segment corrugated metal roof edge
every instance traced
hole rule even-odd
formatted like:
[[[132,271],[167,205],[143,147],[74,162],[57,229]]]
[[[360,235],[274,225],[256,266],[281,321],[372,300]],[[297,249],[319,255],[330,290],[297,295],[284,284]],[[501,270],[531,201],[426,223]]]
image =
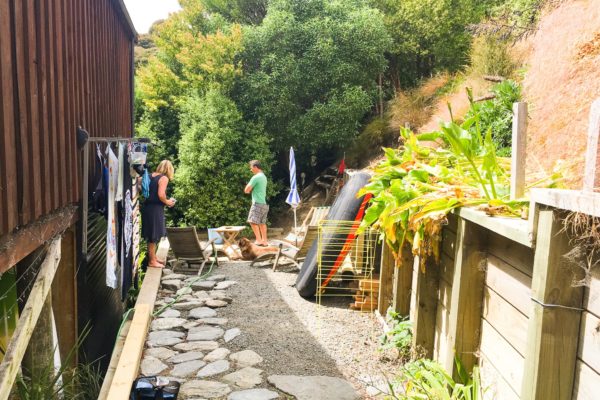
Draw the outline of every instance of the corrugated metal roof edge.
[[[138,34],[135,28],[128,11],[125,5],[123,0],[112,0],[112,1],[120,12],[121,16],[121,17],[127,26],[128,26],[133,37],[134,42],[137,43],[138,38]]]

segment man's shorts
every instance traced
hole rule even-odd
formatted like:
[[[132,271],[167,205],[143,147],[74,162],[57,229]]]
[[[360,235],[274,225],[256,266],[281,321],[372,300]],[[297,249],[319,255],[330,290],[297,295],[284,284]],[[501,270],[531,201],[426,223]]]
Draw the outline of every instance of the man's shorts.
[[[263,204],[253,203],[250,209],[247,222],[254,224],[266,224],[268,211],[269,211],[269,207],[267,204]]]

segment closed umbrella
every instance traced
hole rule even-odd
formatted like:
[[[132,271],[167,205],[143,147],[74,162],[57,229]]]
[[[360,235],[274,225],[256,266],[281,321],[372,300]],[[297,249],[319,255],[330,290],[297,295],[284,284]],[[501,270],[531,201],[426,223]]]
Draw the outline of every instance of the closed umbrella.
[[[296,169],[294,153],[293,147],[290,147],[289,161],[290,183],[290,191],[285,202],[291,206],[294,212],[294,230],[296,238],[296,246],[297,244],[297,221],[296,210],[300,202],[300,198],[298,194],[296,179]]]

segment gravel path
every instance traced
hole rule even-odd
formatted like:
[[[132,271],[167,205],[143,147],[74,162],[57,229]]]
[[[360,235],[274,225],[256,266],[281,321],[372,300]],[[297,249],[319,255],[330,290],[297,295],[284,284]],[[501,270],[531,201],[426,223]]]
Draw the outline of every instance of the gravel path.
[[[248,263],[237,262],[223,265],[216,272],[240,283],[229,294],[235,299],[230,306],[220,313],[234,323],[245,333],[231,345],[233,351],[251,348],[265,358],[262,366],[268,374],[323,375],[345,378],[350,381],[365,399],[373,398],[369,394],[377,391],[367,388],[373,383],[380,387],[383,374],[388,375],[398,366],[378,351],[381,326],[374,314],[348,310],[349,298],[323,298],[322,306],[301,297],[293,286],[296,279],[296,273],[273,272],[269,269],[251,268]]]

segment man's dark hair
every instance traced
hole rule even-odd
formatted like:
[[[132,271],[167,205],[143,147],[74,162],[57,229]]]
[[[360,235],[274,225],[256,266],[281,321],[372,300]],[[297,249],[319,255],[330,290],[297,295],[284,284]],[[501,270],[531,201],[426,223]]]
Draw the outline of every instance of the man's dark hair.
[[[261,164],[259,160],[253,160],[249,162],[250,167],[255,167],[259,169],[262,169]]]

